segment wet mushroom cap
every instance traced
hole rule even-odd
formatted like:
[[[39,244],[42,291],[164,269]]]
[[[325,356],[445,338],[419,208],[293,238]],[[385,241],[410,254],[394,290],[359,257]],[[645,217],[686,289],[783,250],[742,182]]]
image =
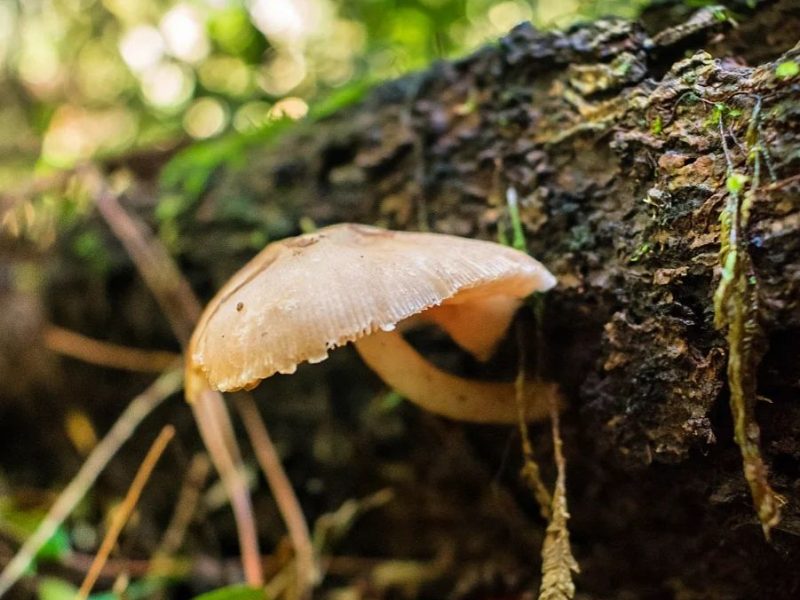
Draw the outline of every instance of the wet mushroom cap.
[[[485,358],[503,334],[522,299],[536,291],[543,291],[555,286],[555,279],[539,262],[524,253],[494,243],[440,234],[389,231],[364,225],[342,224],[270,244],[234,276],[207,306],[196,329],[189,348],[190,366],[201,369],[212,387],[224,391],[252,388],[275,373],[293,373],[299,363],[326,360],[329,350],[381,330],[390,331],[403,321],[418,314],[440,325],[455,341],[480,358]]]

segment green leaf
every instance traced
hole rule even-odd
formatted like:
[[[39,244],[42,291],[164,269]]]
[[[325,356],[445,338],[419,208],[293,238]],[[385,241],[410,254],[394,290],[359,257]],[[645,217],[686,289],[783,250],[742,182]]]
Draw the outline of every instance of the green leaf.
[[[66,581],[52,577],[47,577],[40,580],[37,589],[37,600],[74,600],[78,592],[78,588],[72,584]],[[154,590],[152,585],[147,586],[144,595],[142,592],[142,586],[134,583],[127,590],[125,596],[128,600],[143,598],[151,596]],[[89,600],[121,600],[119,595],[109,591],[96,593],[89,595]]]
[[[22,511],[4,503],[0,505],[0,529],[19,541],[23,541],[33,534],[44,516],[44,512],[36,511]],[[64,527],[59,527],[43,546],[36,555],[36,559],[59,560],[71,551],[69,536]]]
[[[712,11],[715,19],[719,22],[723,23],[728,21],[730,17],[727,11],[724,7],[713,7]]]
[[[787,79],[796,76],[800,73],[800,64],[792,59],[778,64],[775,70],[775,75],[781,79]]]
[[[309,116],[312,120],[326,118],[339,110],[356,103],[362,100],[375,83],[370,78],[364,78],[351,83],[338,89],[327,96],[312,104],[310,109]]]
[[[257,64],[263,59],[263,55],[269,45],[262,33],[254,26],[245,8],[241,6],[233,6],[221,9],[211,16],[207,24],[209,36],[216,46],[226,54],[239,57],[252,64]]]
[[[68,582],[54,578],[45,578],[40,581],[37,590],[37,596],[38,600],[74,600],[77,592],[77,588]]]
[[[241,584],[237,584],[218,589],[201,595],[194,598],[194,600],[268,600],[265,591],[261,588],[256,588]]]

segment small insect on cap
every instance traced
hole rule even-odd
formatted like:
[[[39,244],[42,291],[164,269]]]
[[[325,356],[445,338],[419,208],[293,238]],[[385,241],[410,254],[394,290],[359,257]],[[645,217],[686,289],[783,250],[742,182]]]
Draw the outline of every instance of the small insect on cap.
[[[224,286],[206,308],[192,338],[189,351],[190,367],[201,369],[211,386],[222,391],[249,389],[276,373],[293,373],[299,363],[325,361],[330,349],[382,332],[391,332],[399,323],[416,315],[440,325],[456,342],[479,358],[487,358],[504,334],[521,300],[535,291],[543,291],[555,286],[555,278],[537,261],[526,254],[498,244],[440,234],[389,231],[363,225],[339,224],[311,233],[269,244]]]

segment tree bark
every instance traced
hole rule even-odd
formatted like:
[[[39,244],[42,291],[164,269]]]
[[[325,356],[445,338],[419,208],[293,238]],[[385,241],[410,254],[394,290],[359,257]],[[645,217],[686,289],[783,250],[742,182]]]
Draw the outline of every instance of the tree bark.
[[[276,141],[247,147],[245,161],[222,160],[211,174],[195,153],[173,161],[161,189],[132,161],[121,165],[140,175],[127,200],[158,229],[205,298],[267,240],[298,233],[303,217],[318,225],[351,221],[493,239],[510,228],[506,194],[516,191],[529,252],[556,273],[560,285],[547,295],[537,369],[563,386],[569,404],[563,417],[573,544],[582,572],[576,581],[583,598],[797,598],[800,588],[800,408],[800,77],[777,77],[777,65],[800,60],[800,8],[794,0],[779,0],[748,9],[734,2],[736,25],[714,8],[676,18],[673,4],[649,11],[641,24],[609,19],[547,34],[522,24],[498,42],[462,60],[435,64],[427,71],[376,87],[360,102],[313,123],[301,124]],[[342,499],[387,484],[406,494],[366,524],[386,530],[385,546],[360,530],[346,548],[395,556],[430,556],[438,551],[456,559],[410,597],[481,597],[526,589],[536,578],[537,517],[508,466],[503,478],[513,497],[490,493],[508,432],[446,425],[406,408],[389,417],[340,384],[320,392],[339,367],[369,379],[360,368],[334,361],[307,384],[339,404],[310,401],[311,412],[301,417],[287,409],[264,408],[272,418],[304,423],[317,433],[364,454],[349,465],[302,448],[303,432],[283,430],[299,486],[310,472]],[[743,174],[753,186],[756,147],[761,165],[742,247],[751,260],[759,330],[754,342],[758,403],[755,413],[771,484],[788,501],[770,542],[764,540],[743,474],[728,404],[728,339],[714,324],[714,293],[721,275],[719,218],[731,193],[731,173]],[[55,254],[43,293],[45,318],[99,337],[153,348],[168,343],[167,329],[121,253],[109,236],[101,233],[110,257],[97,270],[68,251]],[[411,473],[390,474],[388,453],[405,450]],[[75,397],[68,368],[45,391]],[[66,237],[62,250],[87,230],[102,232],[102,225],[90,218]],[[78,389],[109,398],[113,388],[92,378]],[[330,510],[332,500],[304,492],[309,511]],[[13,397],[42,397],[41,384],[3,392]],[[400,429],[407,435],[360,430],[365,420]],[[360,470],[349,485],[330,479],[355,467]],[[279,381],[269,395],[302,389]],[[550,451],[543,427],[537,449],[545,457]]]

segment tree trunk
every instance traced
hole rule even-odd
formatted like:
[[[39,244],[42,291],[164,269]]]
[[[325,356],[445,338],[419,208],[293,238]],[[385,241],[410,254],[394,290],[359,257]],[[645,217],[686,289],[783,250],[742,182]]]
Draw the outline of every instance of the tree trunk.
[[[546,296],[537,369],[562,385],[569,403],[564,418],[572,539],[579,564],[578,589],[584,598],[797,598],[800,591],[800,402],[800,77],[781,65],[800,63],[800,9],[795,0],[782,0],[747,9],[735,2],[735,25],[717,8],[677,17],[672,4],[645,14],[644,25],[609,19],[550,34],[522,24],[492,47],[376,88],[357,104],[295,128],[276,140],[235,147],[212,143],[172,161],[159,191],[137,160],[121,164],[139,175],[127,201],[159,230],[205,299],[266,240],[297,233],[303,217],[318,225],[351,221],[493,239],[509,231],[508,193],[517,194],[528,250],[556,274],[560,285]],[[300,370],[301,384],[282,379],[268,386],[266,396],[308,395],[295,409],[266,400],[264,409],[286,447],[290,469],[311,516],[371,490],[391,485],[398,496],[351,534],[341,551],[399,558],[440,558],[441,568],[407,597],[498,597],[528,588],[538,578],[537,547],[543,531],[534,507],[504,459],[508,430],[449,425],[405,407],[388,412],[368,399],[379,387],[347,351],[315,369]],[[91,217],[66,236],[42,290],[45,318],[101,338],[150,348],[169,344],[167,327],[110,235]],[[730,337],[715,325],[714,296],[721,274],[719,217],[736,193],[752,202],[740,249],[748,265],[744,281],[754,293],[753,331],[745,347],[754,364],[755,414],[770,483],[786,500],[780,523],[766,542],[750,496],[728,406]],[[96,370],[65,363],[45,385],[27,380],[40,356],[35,344],[12,366],[18,373],[1,406],[58,394],[68,403],[83,395],[99,403],[142,380],[109,381]],[[74,243],[95,231],[110,254],[99,263],[76,258]],[[540,457],[550,456],[547,428],[536,429]],[[367,382],[357,385],[334,383],[351,375]],[[513,373],[501,356],[493,367]],[[279,536],[280,524],[264,527]]]

